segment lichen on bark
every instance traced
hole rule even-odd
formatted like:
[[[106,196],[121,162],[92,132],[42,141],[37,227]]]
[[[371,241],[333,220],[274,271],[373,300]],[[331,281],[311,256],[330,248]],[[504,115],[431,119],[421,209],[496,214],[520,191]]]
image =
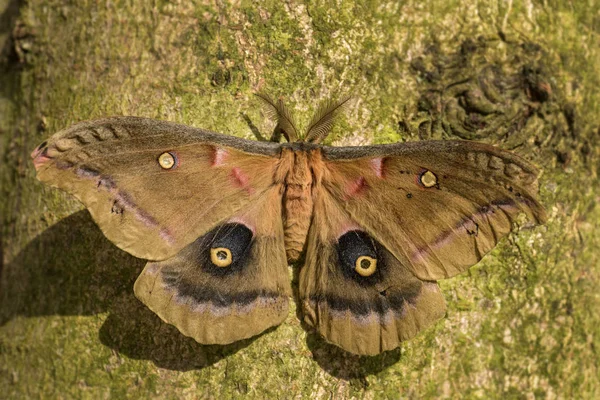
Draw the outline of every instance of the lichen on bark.
[[[6,398],[43,397],[225,398],[229,397],[442,398],[598,398],[600,384],[597,350],[600,346],[600,221],[598,173],[600,169],[600,79],[596,69],[600,58],[600,5],[587,2],[532,1],[468,1],[312,2],[125,2],[5,0],[0,1],[0,43],[3,47],[0,81],[0,156],[2,260],[0,267],[0,385]],[[305,124],[321,99],[351,92],[356,99],[346,118],[335,127],[330,144],[361,144],[439,138],[477,139],[514,151],[541,167],[541,196],[550,216],[546,226],[533,228],[524,221],[471,271],[441,284],[448,306],[447,317],[397,350],[375,357],[355,357],[327,344],[301,327],[293,308],[285,324],[258,337],[228,346],[203,346],[183,336],[144,307],[133,296],[132,285],[144,262],[127,255],[109,243],[77,202],[60,192],[46,188],[36,181],[28,153],[47,136],[77,121],[122,114],[161,118],[249,138],[272,128],[251,93],[260,89],[285,97]]]

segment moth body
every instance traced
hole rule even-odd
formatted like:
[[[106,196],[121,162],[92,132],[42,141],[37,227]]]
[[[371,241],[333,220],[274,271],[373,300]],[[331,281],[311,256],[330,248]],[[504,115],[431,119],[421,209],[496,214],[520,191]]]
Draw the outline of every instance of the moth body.
[[[283,203],[283,220],[287,261],[292,263],[298,260],[304,249],[314,207],[313,192],[315,169],[319,170],[322,163],[320,149],[316,148],[308,150],[288,148],[282,148],[282,162],[278,168],[287,168],[285,175]]]

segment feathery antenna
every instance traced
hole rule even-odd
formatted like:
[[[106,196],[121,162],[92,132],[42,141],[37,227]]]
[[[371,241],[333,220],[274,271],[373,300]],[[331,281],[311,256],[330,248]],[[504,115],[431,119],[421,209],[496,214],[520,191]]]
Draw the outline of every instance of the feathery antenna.
[[[276,103],[269,95],[261,92],[255,93],[255,95],[262,101],[265,106],[265,111],[269,119],[276,121],[277,123],[271,140],[278,142],[281,134],[283,134],[288,142],[294,142],[298,140],[299,134],[292,116],[287,108],[281,99],[278,99]]]
[[[306,129],[305,141],[312,143],[319,143],[323,141],[331,130],[337,116],[346,110],[349,105],[350,96],[345,96],[338,100],[327,100],[321,103],[317,111],[309,124],[307,131]]]

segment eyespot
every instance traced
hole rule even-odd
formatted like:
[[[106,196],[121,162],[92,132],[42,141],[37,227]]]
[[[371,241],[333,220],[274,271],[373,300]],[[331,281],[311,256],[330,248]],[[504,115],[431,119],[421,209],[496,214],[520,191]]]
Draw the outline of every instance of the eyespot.
[[[211,248],[211,261],[215,266],[220,267],[226,267],[232,264],[232,254],[229,248],[222,247],[215,248]]]
[[[360,275],[365,277],[370,276],[376,271],[377,267],[377,259],[367,256],[361,256],[357,258],[355,265],[355,271]]]
[[[434,173],[428,170],[427,170],[423,172],[422,172],[419,178],[419,183],[426,188],[430,188],[436,186],[438,182],[437,177]]]
[[[386,264],[385,249],[382,245],[365,232],[360,230],[350,230],[339,237],[336,247],[338,258],[337,266],[346,279],[350,279],[357,283],[362,287],[372,286],[382,282],[389,274],[389,269]]]
[[[166,170],[174,168],[176,165],[176,158],[174,154],[169,152],[163,152],[158,158],[158,162],[161,168],[166,169]]]

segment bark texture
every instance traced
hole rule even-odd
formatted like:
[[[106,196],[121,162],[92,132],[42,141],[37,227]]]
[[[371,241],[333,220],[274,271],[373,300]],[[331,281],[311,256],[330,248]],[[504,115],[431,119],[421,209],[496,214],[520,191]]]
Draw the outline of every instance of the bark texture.
[[[230,397],[283,398],[596,398],[600,396],[599,350],[600,346],[600,128],[600,3],[589,1],[490,0],[318,1],[82,1],[0,0],[0,208],[2,260],[0,266],[0,385],[2,398],[226,398]],[[438,138],[475,139],[513,150],[542,168],[541,195],[550,217],[546,226],[533,228],[524,222],[469,272],[440,284],[448,304],[447,317],[400,348],[376,357],[353,357],[302,328],[293,308],[285,324],[256,338],[226,346],[202,346],[178,333],[135,299],[131,286],[144,263],[111,245],[77,202],[59,191],[48,189],[35,180],[29,153],[49,135],[75,122],[110,115],[132,115],[159,118],[249,138],[265,136],[273,129],[252,93],[260,89],[285,98],[303,126],[323,98],[351,92],[356,100],[328,140],[334,144],[362,144]]]

